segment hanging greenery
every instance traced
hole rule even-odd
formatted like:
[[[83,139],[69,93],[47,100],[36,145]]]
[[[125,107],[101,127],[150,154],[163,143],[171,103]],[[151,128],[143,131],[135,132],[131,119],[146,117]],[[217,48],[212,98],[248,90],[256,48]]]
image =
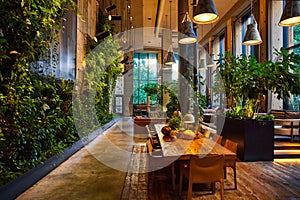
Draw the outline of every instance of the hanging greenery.
[[[113,113],[111,110],[112,94],[114,90],[117,77],[122,72],[122,68],[120,64],[120,58],[122,52],[118,51],[119,45],[114,41],[114,37],[111,35],[102,40],[98,41],[89,47],[83,67],[83,77],[81,81],[76,83],[79,88],[74,95],[74,103],[73,107],[76,111],[75,116],[76,127],[80,136],[85,137],[93,131],[99,128],[99,126],[103,125],[113,119]],[[106,20],[105,23],[102,27],[107,31],[112,32]]]
[[[66,11],[71,9],[76,12],[76,6],[73,1],[69,0],[45,1],[31,1],[18,0],[14,1],[1,1],[0,8],[1,15],[0,22],[0,178],[0,186],[15,178],[52,156],[58,153],[78,140],[78,136],[75,129],[72,111],[72,97],[73,85],[72,81],[58,80],[50,76],[41,76],[29,70],[30,64],[39,60],[40,58],[47,59],[47,53],[54,35],[60,30],[62,17]]]

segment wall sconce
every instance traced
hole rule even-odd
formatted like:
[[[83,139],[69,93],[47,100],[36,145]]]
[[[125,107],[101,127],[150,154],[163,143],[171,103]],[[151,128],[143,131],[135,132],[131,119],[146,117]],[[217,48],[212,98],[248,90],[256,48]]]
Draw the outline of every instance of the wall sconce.
[[[109,21],[118,21],[122,20],[122,16],[118,15],[109,15],[108,18]]]
[[[94,38],[95,41],[97,42],[109,36],[110,35],[109,31],[105,30],[106,31],[103,31],[97,34],[96,35]]]
[[[105,11],[108,13],[118,7],[114,4],[105,8]]]
[[[181,33],[184,34],[182,38],[178,41],[180,44],[191,44],[197,42],[197,37],[193,29],[192,24],[192,23],[189,17],[188,13],[187,11],[183,19],[182,24],[182,28]]]
[[[284,8],[282,15],[280,19],[279,26],[293,26],[299,24],[300,24],[300,1],[296,0],[288,0]]]
[[[200,24],[208,24],[216,22],[219,18],[217,11],[214,4],[213,0],[199,0],[195,10],[193,18],[195,23]]]

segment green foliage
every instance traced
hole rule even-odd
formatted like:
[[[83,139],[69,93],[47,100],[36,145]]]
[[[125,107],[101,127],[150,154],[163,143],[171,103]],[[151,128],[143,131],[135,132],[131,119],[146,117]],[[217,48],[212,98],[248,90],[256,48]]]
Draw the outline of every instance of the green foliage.
[[[72,115],[71,105],[72,99],[72,83],[64,80],[60,82],[56,81],[53,77],[40,77],[27,69],[27,65],[25,60],[17,63],[16,70],[12,70],[12,76],[3,78],[1,83],[0,104],[0,124],[2,136],[0,142],[1,156],[0,161],[1,185],[34,167],[43,161],[58,153],[79,139],[76,132]]]
[[[299,24],[294,26],[293,27],[293,32],[294,40],[293,44],[299,44],[300,42],[300,26]],[[295,49],[294,50],[295,54],[298,54],[299,56],[300,52],[300,47],[299,47]]]
[[[266,114],[266,115],[257,116],[255,119],[259,121],[270,120],[274,120],[275,119],[274,115],[270,114]]]
[[[165,86],[164,91],[169,94],[169,100],[170,98],[169,104],[168,102],[166,106],[167,110],[166,112],[167,116],[167,117],[172,118],[174,111],[179,110],[180,112],[180,106],[179,101],[177,97],[178,93],[178,81],[172,81],[169,86]]]
[[[157,102],[158,100],[157,95],[158,97],[158,93],[160,92],[159,86],[160,87],[157,83],[148,83],[150,84],[145,84],[147,85],[143,86],[143,90],[146,92],[147,96],[150,96],[150,103],[153,104]]]
[[[174,117],[174,116],[170,118],[168,122],[170,127],[173,129],[178,129],[180,127],[182,119],[180,118],[182,117]]]
[[[3,72],[5,68],[5,73],[9,73],[14,62],[16,62],[17,58],[25,58],[28,62],[35,61],[40,57],[46,56],[44,53],[48,50],[54,35],[54,33],[61,29],[61,18],[71,7],[75,12],[76,6],[73,0],[59,0],[53,1],[51,0],[35,1],[15,0],[13,1],[1,1],[0,8],[1,17],[0,22],[1,31],[0,38],[0,64]]]
[[[275,50],[275,54],[282,59],[275,62],[270,61],[266,61],[263,63],[258,62],[254,56],[248,56],[242,55],[237,57],[226,51],[224,58],[220,58],[218,67],[224,86],[226,97],[233,103],[230,105],[231,111],[228,115],[238,118],[245,119],[254,119],[254,114],[259,112],[261,102],[269,90],[277,94],[278,99],[290,97],[290,94],[300,94],[300,83],[299,74],[293,72],[297,69],[300,62],[300,56],[282,49],[279,51]]]
[[[198,102],[197,103],[198,107],[199,117],[202,118],[204,113],[204,108],[208,107],[207,106],[207,100],[206,96],[202,94],[199,92],[198,91],[196,95],[197,99]]]
[[[64,14],[71,9],[76,12],[76,6],[74,2],[70,0],[42,1],[31,1],[17,0],[15,1],[1,1],[0,8],[1,15],[0,24],[0,151],[0,185],[4,184],[39,164],[41,162],[58,153],[78,140],[78,136],[75,129],[72,110],[72,99],[73,83],[65,80],[58,81],[52,76],[42,77],[30,71],[28,66],[41,58],[47,59],[47,54],[51,43],[62,26],[61,21]]]
[[[112,36],[110,36],[101,41],[98,41],[95,45],[90,47],[89,53],[86,55],[85,64],[83,67],[83,76],[82,81],[77,81],[77,87],[78,89],[74,95],[74,102],[73,106],[75,111],[74,114],[78,134],[83,138],[106,123],[110,121],[113,117],[110,109],[112,94],[115,87],[115,83],[118,75],[122,72],[122,68],[119,63],[120,63],[119,57],[121,56],[121,52],[118,51],[119,45],[114,41]]]

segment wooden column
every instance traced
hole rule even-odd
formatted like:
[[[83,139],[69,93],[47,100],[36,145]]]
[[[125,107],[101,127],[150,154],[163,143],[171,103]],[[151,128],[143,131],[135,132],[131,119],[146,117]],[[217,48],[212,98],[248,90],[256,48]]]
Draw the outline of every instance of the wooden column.
[[[178,68],[179,75],[178,79],[179,85],[179,92],[178,96],[180,107],[181,112],[183,115],[187,113],[189,108],[188,105],[188,92],[187,88],[188,88],[187,82],[185,77],[187,77],[189,73],[188,70],[188,63],[186,59],[187,58],[187,54],[188,48],[187,50],[187,45],[182,44],[178,44],[179,58],[178,56],[179,61]],[[178,1],[178,30],[180,31],[182,27],[181,19],[187,11],[188,0],[182,0]]]
[[[259,3],[259,22],[258,20],[259,26],[259,32],[260,32],[263,43],[260,46],[260,61],[263,62],[268,59],[268,0],[260,0]]]
[[[268,56],[268,0],[260,0],[259,3],[259,21],[258,19],[259,27],[259,32],[260,32],[263,43],[260,45],[259,60],[260,62],[264,62],[264,61],[269,59]],[[268,98],[268,94],[265,94],[265,97],[261,104],[261,112],[267,112],[268,105],[268,101],[267,100]]]
[[[206,90],[207,104],[208,106],[212,106],[211,98],[212,84],[211,82],[213,74],[212,69],[212,67],[208,67],[206,75],[207,88]],[[205,60],[211,59],[210,57],[212,53],[213,55],[213,45],[212,43],[214,39],[214,36],[210,36],[208,39],[208,51],[209,57]]]
[[[233,51],[233,35],[232,30],[233,18],[229,18],[227,21],[226,34],[226,51],[230,52],[231,54]]]

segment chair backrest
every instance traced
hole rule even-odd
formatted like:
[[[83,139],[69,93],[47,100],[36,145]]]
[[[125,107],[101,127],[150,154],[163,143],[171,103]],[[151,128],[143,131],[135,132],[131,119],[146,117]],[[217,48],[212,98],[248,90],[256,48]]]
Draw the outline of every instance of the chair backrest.
[[[213,134],[213,138],[212,136],[213,141],[214,141],[219,144],[223,143],[222,142],[223,136],[217,134]]]
[[[147,152],[150,157],[162,157],[162,150],[160,149],[155,148],[155,147],[152,142],[150,138],[148,138],[146,142],[146,144]]]
[[[237,153],[238,144],[234,142],[229,139],[226,139],[224,146],[226,148],[234,153]]]
[[[210,136],[210,131],[207,129],[205,129],[204,134],[203,132],[204,137],[209,138]]]
[[[152,155],[153,149],[152,142],[151,144],[151,139],[149,139],[146,141],[147,153],[150,153],[148,154]]]
[[[207,155],[206,157],[200,158],[197,156],[192,156],[190,160],[190,169],[189,180],[190,180],[194,183],[209,183],[219,181],[223,179],[224,169],[224,159],[225,161],[224,155],[213,154],[211,155]]]

